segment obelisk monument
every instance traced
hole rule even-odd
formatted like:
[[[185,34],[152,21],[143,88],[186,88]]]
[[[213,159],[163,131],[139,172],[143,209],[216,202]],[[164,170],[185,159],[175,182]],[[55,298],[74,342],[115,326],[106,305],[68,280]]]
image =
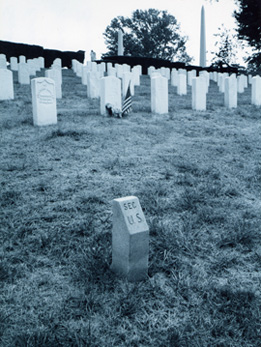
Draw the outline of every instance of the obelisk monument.
[[[123,56],[124,49],[123,46],[123,33],[121,29],[119,29],[118,32],[118,56]]]
[[[206,41],[205,24],[205,13],[204,6],[202,6],[201,11],[201,21],[200,38],[200,64],[198,64],[202,67],[206,67]]]

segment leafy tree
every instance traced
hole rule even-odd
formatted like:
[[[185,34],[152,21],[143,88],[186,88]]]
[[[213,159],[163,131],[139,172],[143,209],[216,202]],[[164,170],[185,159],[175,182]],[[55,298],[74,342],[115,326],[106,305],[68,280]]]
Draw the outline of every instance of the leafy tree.
[[[247,41],[253,49],[253,54],[247,60],[250,66],[254,69],[261,69],[261,16],[261,4],[260,0],[235,0],[238,5],[238,10],[233,13],[237,21],[238,25],[237,31],[239,39]]]
[[[213,35],[217,37],[217,40],[215,44],[219,51],[215,52],[210,52],[215,55],[213,59],[212,60],[213,63],[220,64],[225,64],[230,65],[235,62],[234,59],[236,57],[238,45],[237,38],[236,34],[232,34],[230,30],[224,27],[224,24],[222,24],[222,27],[218,28],[219,32]]]
[[[261,0],[235,0],[235,3],[238,7],[238,9],[234,11],[234,16],[237,22],[238,26],[236,29],[239,40],[245,40],[252,48],[252,54],[246,59],[251,69],[256,70],[261,69],[261,14]],[[217,2],[220,0],[214,0]],[[208,0],[211,2],[213,0]]]
[[[117,55],[118,43],[118,31],[120,28],[123,32],[124,52],[125,55],[159,58],[184,62],[189,62],[193,59],[187,54],[185,45],[188,38],[180,35],[179,26],[175,17],[166,11],[161,11],[154,9],[150,9],[148,10],[137,10],[133,12],[131,18],[120,16],[114,18],[106,29],[104,35],[108,51],[108,52],[102,56]]]

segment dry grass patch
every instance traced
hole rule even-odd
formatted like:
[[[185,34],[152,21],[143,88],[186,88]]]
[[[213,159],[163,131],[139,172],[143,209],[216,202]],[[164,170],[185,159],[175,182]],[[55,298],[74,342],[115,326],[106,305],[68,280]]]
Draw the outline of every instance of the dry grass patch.
[[[257,346],[260,339],[260,223],[260,188],[261,180],[259,108],[250,105],[250,88],[239,98],[239,107],[235,110],[226,110],[223,105],[223,96],[211,81],[206,112],[191,111],[191,88],[186,96],[178,96],[174,87],[169,88],[169,115],[154,115],[150,113],[150,79],[143,75],[140,86],[135,88],[133,103],[134,112],[123,119],[99,116],[99,100],[87,100],[86,89],[70,70],[63,70],[63,99],[57,101],[58,125],[33,128],[30,90],[29,86],[19,86],[15,75],[15,101],[1,102],[1,168],[0,299],[0,345],[5,346],[184,346]],[[147,280],[134,284],[115,277],[110,268],[111,259],[112,199],[128,195],[138,196],[150,228],[149,276]]]

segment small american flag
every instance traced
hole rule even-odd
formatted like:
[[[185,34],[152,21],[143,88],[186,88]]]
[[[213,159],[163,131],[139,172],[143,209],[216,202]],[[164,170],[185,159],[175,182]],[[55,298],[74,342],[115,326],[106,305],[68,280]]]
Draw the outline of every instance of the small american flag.
[[[122,112],[122,117],[125,114],[129,113],[131,111],[132,107],[132,99],[130,89],[130,82],[126,93],[126,95],[123,103]]]

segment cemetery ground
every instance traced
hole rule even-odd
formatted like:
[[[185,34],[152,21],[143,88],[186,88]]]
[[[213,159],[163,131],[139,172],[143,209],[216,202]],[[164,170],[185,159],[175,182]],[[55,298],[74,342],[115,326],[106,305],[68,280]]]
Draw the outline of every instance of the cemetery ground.
[[[34,127],[33,122],[30,86],[19,86],[15,75],[15,100],[1,102],[1,167],[0,342],[1,346],[198,346],[233,346],[256,347],[261,345],[260,315],[261,253],[260,236],[261,214],[261,171],[260,108],[250,105],[250,88],[239,95],[238,108],[230,111],[223,106],[223,96],[212,81],[207,99],[207,112],[191,111],[191,88],[186,96],[177,96],[175,87],[169,87],[169,115],[153,115],[150,111],[150,81],[148,76],[141,76],[141,86],[135,88],[132,113],[122,119],[100,116],[98,99],[87,99],[85,88],[71,70],[63,70],[63,99],[57,100],[58,125]],[[111,259],[112,199],[131,195],[138,196],[150,230],[149,274],[146,280],[133,284],[117,277],[110,270]],[[43,70],[38,76],[44,76]]]

